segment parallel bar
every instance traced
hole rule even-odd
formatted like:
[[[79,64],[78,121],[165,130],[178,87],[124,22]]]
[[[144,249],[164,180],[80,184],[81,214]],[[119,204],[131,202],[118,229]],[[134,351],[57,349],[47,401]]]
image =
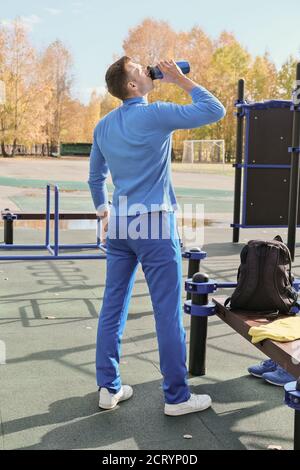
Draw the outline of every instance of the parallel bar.
[[[99,244],[92,243],[90,244],[67,244],[59,245],[59,249],[82,249],[89,248],[87,249],[94,248],[96,249],[100,247]],[[54,247],[54,245],[51,245],[51,247]]]
[[[233,243],[238,243],[239,239],[239,229],[238,225],[240,221],[241,189],[242,173],[242,169],[237,166],[235,169],[235,176],[234,199],[234,206],[233,223],[236,225],[233,229]],[[236,164],[238,165],[242,163],[243,153],[243,126],[244,122],[243,115],[243,109],[238,107],[237,116],[237,127],[236,150]],[[238,83],[238,101],[244,101],[244,81],[242,78]]]
[[[292,259],[294,262],[295,255],[296,233],[298,214],[299,190],[299,171],[300,155],[299,151],[295,151],[291,154],[292,164],[290,182],[289,207],[288,224],[288,239],[287,244],[291,254]],[[300,103],[294,102],[295,108],[294,107],[292,146],[295,149],[300,147],[300,113],[299,111]],[[296,73],[297,87],[295,93],[295,100],[298,99],[300,88],[300,62],[297,65],[297,75]]]
[[[4,245],[0,244],[0,249],[15,250],[40,250],[48,248],[44,245]],[[1,258],[2,260],[2,257]]]
[[[25,255],[3,256],[2,255],[0,259],[5,261],[10,260],[38,260],[36,261],[43,260],[57,260],[55,259],[64,260],[70,260],[91,259],[106,259],[106,255],[105,254],[95,255],[61,255],[61,254],[57,256],[53,255]]]

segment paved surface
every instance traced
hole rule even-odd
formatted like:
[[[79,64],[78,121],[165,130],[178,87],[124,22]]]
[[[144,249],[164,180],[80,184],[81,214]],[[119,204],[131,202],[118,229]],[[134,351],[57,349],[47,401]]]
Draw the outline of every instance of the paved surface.
[[[181,449],[266,449],[269,444],[279,445],[286,449],[292,449],[293,429],[293,412],[282,404],[283,390],[248,376],[246,369],[248,365],[260,361],[264,356],[218,319],[209,319],[207,359],[207,376],[189,378],[193,392],[211,394],[213,401],[212,409],[196,414],[175,418],[164,416],[158,353],[151,302],[142,272],[138,272],[124,338],[121,365],[122,381],[134,386],[134,398],[111,411],[98,411],[94,371],[95,341],[98,314],[105,280],[105,261],[52,261],[29,262],[0,262],[0,338],[6,345],[6,364],[0,366],[1,385],[0,394],[0,448],[5,449]],[[206,227],[204,248],[210,256],[202,265],[202,270],[215,278],[230,281],[235,279],[241,245],[233,246],[231,242],[231,230],[223,227]],[[94,231],[61,231],[62,242],[94,241]],[[17,229],[15,242],[37,242],[42,240],[42,231]],[[257,237],[270,238],[276,231],[242,231],[242,240]],[[184,320],[189,344],[189,317],[185,315]],[[299,254],[295,263],[295,273],[300,275]],[[189,433],[194,437],[188,441],[182,437]],[[186,278],[187,264],[184,260],[184,275]],[[4,237],[0,231],[0,242]]]

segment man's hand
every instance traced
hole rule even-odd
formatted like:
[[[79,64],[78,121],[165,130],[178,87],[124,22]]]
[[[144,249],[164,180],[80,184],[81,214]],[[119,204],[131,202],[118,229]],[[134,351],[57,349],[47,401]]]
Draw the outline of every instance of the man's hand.
[[[101,243],[105,244],[107,235],[109,218],[109,211],[107,210],[101,212],[97,212],[97,216],[100,218],[101,222]]]
[[[163,74],[163,78],[159,81],[169,83],[178,83],[178,82],[184,75],[182,71],[177,65],[174,60],[162,60],[164,61],[159,61],[157,65]]]
[[[178,67],[174,60],[168,60],[170,61],[162,60],[157,65],[163,74],[163,78],[159,81],[166,83],[173,83],[177,85],[184,90],[189,93],[194,87],[198,86],[197,84],[184,74],[183,74],[182,70]]]

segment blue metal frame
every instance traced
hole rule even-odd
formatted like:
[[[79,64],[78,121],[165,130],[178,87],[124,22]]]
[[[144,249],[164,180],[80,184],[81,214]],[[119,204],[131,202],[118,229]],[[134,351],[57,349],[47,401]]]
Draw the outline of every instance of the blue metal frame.
[[[230,227],[234,228],[235,227],[249,229],[256,228],[254,229],[261,228],[287,228],[287,226],[285,225],[258,225],[252,226],[254,225],[236,224],[230,224]],[[300,227],[300,225],[297,225],[297,227]]]
[[[245,141],[244,162],[245,165],[243,175],[243,194],[242,215],[242,224],[246,226],[246,203],[247,201],[245,195],[246,190],[247,186],[248,170],[248,161],[249,145],[250,121],[250,114],[248,109],[245,110],[246,124]]]
[[[186,300],[184,303],[184,312],[193,316],[202,317],[206,317],[215,315],[215,310],[216,308],[215,303],[211,302],[205,305],[197,305],[192,303],[192,300]]]
[[[290,169],[291,167],[291,165],[283,165],[285,164],[280,165],[276,165],[260,164],[247,164],[249,165],[243,164],[233,164],[232,166],[236,168],[255,168],[274,169]]]
[[[203,251],[187,251],[182,254],[183,259],[184,258],[187,259],[198,260],[202,260],[206,258],[207,257],[207,253]]]
[[[284,401],[286,405],[295,410],[296,410],[300,411],[300,392],[297,388],[297,381],[286,384],[284,387],[285,391],[285,397]]]
[[[192,294],[192,298],[184,302],[184,312],[190,315],[198,317],[204,317],[213,316],[215,313],[215,306],[214,302],[209,302],[206,304],[201,304],[201,305],[193,303],[193,295],[197,296],[202,295],[206,296],[222,288],[233,289],[237,287],[237,282],[221,282],[219,283],[213,280],[209,280],[206,282],[194,282],[193,279],[187,279],[185,282],[185,291]],[[293,286],[298,293],[300,289],[300,279],[295,279],[293,282]],[[299,313],[299,306],[295,306],[291,308],[290,312],[295,314]]]
[[[218,282],[214,280],[209,280],[208,282],[198,283],[200,282],[195,282],[191,279],[187,279],[185,282],[185,291],[188,292],[202,295],[212,293],[219,289],[233,289],[237,287],[237,282]],[[293,287],[298,293],[300,289],[300,278],[298,278],[293,281]]]
[[[240,102],[238,101],[235,102],[235,107],[240,108],[247,110],[251,110],[249,109],[256,110],[266,109],[277,108],[290,108],[290,110],[293,105],[293,102],[289,100],[265,100],[267,101],[259,102],[249,103],[245,101]]]
[[[69,244],[59,245],[59,188],[57,185],[49,184],[46,187],[46,223],[45,244],[41,245],[19,244],[21,245],[0,244],[0,249],[11,250],[47,250],[50,255],[1,255],[0,260],[52,260],[57,259],[64,260],[87,259],[106,259],[106,250],[105,245],[100,242],[100,219],[97,219],[97,227],[96,244]],[[54,244],[50,244],[50,203],[51,189],[54,190]],[[70,255],[64,254],[60,254],[61,249],[66,250],[89,249],[98,249],[103,253],[99,254],[74,254]]]

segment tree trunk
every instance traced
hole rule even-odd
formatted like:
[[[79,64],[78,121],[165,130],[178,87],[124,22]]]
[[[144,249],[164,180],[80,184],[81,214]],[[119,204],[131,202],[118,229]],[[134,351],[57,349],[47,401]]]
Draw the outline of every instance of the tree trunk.
[[[6,158],[11,156],[6,152],[4,141],[1,141],[1,146],[2,156]]]
[[[16,137],[13,141],[13,145],[12,150],[11,157],[14,157],[15,155],[16,150],[17,146],[17,141]]]

